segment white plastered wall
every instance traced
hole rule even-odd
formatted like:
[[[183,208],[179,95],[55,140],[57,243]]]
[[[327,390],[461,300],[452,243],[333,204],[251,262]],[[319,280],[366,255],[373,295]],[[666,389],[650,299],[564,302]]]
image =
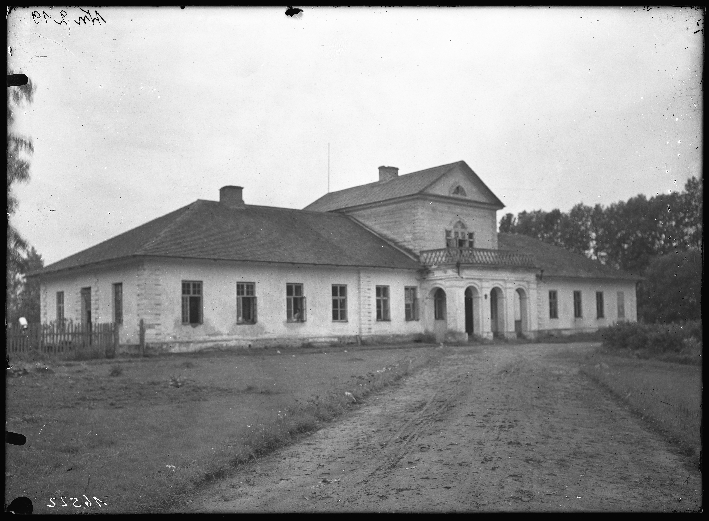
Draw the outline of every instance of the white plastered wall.
[[[43,276],[40,283],[42,323],[54,322],[57,317],[56,292],[64,291],[64,319],[76,322],[81,321],[81,288],[91,287],[91,317],[93,323],[105,323],[114,321],[113,283],[123,283],[123,324],[120,331],[120,343],[127,344],[138,343],[137,330],[137,293],[139,264],[134,262],[79,270],[74,270]]]
[[[145,298],[152,302],[145,305],[145,309],[155,310],[159,304],[159,314],[153,313],[146,321],[148,327],[146,338],[148,342],[193,342],[220,341],[242,345],[254,340],[279,338],[313,340],[355,336],[416,334],[422,330],[418,322],[407,322],[404,318],[404,286],[418,286],[415,271],[262,264],[247,264],[222,262],[169,261],[146,261],[145,271],[154,290],[145,292]],[[182,324],[181,307],[181,283],[186,280],[203,282],[203,324],[195,326]],[[254,282],[257,301],[257,324],[236,324],[236,282]],[[288,322],[286,315],[286,283],[301,283],[303,287],[307,309],[305,322]],[[332,321],[332,284],[343,284],[347,286],[348,321],[343,322]],[[390,290],[391,321],[376,322],[375,285],[388,285]]]
[[[538,321],[540,330],[575,331],[592,331],[612,325],[619,320],[633,322],[637,320],[636,282],[624,280],[566,278],[544,277],[539,284],[539,316]],[[558,319],[550,319],[549,300],[549,291],[556,291],[558,304]],[[573,291],[581,291],[582,318],[574,318]],[[603,292],[604,310],[604,317],[598,319],[596,305],[596,292]],[[625,319],[618,319],[618,292],[623,292],[625,312]]]

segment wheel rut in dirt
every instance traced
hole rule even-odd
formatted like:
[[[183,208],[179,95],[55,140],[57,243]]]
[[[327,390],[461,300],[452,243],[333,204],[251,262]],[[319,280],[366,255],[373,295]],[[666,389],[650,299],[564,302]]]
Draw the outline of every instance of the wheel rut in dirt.
[[[304,440],[238,470],[233,476],[199,493],[188,506],[189,511],[229,512],[244,511],[500,511],[519,510],[694,511],[701,507],[701,474],[690,470],[668,444],[579,373],[576,361],[563,353],[587,348],[582,345],[530,345],[459,346],[436,366],[418,372],[386,392],[369,398],[367,403],[343,419],[324,428]]]

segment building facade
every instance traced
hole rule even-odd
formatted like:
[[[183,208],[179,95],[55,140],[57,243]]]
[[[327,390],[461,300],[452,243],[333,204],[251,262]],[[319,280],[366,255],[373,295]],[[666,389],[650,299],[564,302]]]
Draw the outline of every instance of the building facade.
[[[636,276],[614,270],[590,259],[527,237],[497,233],[497,212],[504,206],[464,161],[399,176],[396,167],[380,167],[377,182],[327,194],[301,210],[245,205],[241,186],[222,187],[219,202],[201,200],[46,267],[40,272],[42,321],[120,322],[122,344],[137,344],[139,321],[146,325],[146,343],[171,351],[193,350],[214,345],[253,346],[290,343],[412,340],[423,337],[440,342],[480,338],[534,336],[542,332],[565,333],[596,330],[621,320],[636,321]]]

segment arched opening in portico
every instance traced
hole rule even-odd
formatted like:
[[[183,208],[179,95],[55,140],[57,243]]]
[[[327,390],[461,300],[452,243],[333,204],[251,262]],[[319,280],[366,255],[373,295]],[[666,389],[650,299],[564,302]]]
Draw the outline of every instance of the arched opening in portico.
[[[498,287],[494,287],[490,293],[490,320],[491,330],[493,334],[493,337],[499,337],[504,336],[504,296],[502,290]]]
[[[518,338],[522,338],[529,328],[528,323],[528,309],[527,311],[528,303],[527,294],[524,289],[518,288],[515,292],[515,331]]]
[[[479,292],[474,286],[470,286],[465,289],[464,295],[465,301],[465,329],[469,339],[476,335],[480,335],[481,331],[480,322],[480,315]]]
[[[445,291],[441,288],[434,288],[431,292],[431,296],[433,300],[434,336],[435,335],[436,342],[443,342],[447,331],[447,300]]]

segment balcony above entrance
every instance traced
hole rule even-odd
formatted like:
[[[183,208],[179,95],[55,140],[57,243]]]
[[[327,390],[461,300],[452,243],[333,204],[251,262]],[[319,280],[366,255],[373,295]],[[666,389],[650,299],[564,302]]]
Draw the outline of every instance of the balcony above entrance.
[[[535,267],[533,259],[531,256],[510,251],[474,248],[461,248],[452,247],[448,248],[420,251],[420,263],[427,267],[444,265],[449,264],[474,265],[508,267],[518,267],[531,268]]]

